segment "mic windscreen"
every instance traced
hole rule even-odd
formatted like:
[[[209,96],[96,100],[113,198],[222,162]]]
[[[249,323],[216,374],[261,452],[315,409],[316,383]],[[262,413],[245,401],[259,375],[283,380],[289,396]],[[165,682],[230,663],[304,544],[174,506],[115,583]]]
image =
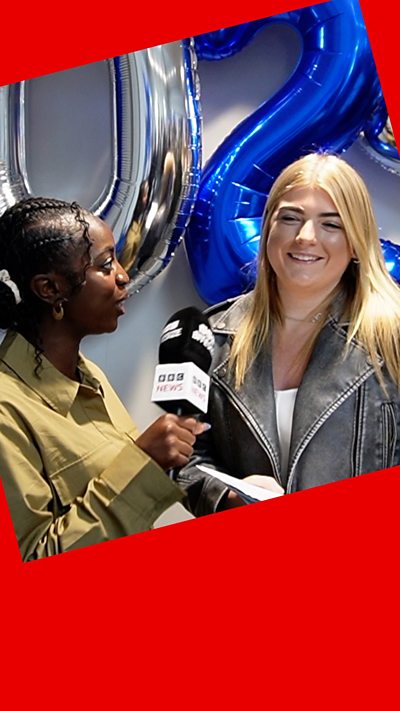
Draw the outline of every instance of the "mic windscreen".
[[[194,307],[187,307],[175,313],[168,321],[162,330],[159,347],[159,364],[192,362],[203,371],[207,373],[210,367],[214,350],[215,339],[208,320],[200,310]]]

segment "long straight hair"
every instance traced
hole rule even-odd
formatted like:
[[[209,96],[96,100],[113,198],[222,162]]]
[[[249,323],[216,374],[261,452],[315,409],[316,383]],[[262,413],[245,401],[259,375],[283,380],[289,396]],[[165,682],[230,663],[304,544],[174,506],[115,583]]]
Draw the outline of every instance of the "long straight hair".
[[[347,347],[354,338],[361,343],[369,354],[379,380],[383,386],[380,362],[381,357],[393,381],[400,387],[400,290],[388,273],[383,257],[378,236],[378,230],[367,188],[361,177],[348,163],[334,155],[325,153],[313,153],[299,159],[284,169],[272,186],[262,219],[262,233],[258,261],[258,271],[251,308],[240,324],[232,346],[230,364],[234,371],[236,387],[240,387],[247,371],[256,356],[267,343],[273,326],[282,322],[282,312],[275,274],[268,261],[266,247],[273,215],[284,195],[294,188],[308,188],[324,190],[334,203],[341,219],[348,242],[356,260],[351,262],[342,277],[339,289],[345,296],[343,313],[348,321]],[[323,320],[316,328],[313,344],[324,324]],[[338,289],[334,289],[330,301],[336,296]]]

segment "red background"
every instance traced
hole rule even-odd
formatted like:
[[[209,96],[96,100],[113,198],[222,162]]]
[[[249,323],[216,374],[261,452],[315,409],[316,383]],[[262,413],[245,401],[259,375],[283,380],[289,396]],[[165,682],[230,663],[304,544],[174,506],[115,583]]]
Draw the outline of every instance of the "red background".
[[[22,565],[4,495],[0,489],[1,620],[2,678],[0,696],[4,708],[133,709],[261,708],[280,709],[398,709],[397,654],[399,635],[399,595],[398,570],[400,480],[398,468],[147,533],[29,564]],[[250,20],[312,3],[278,0],[250,1],[240,11],[227,2],[149,4],[118,2],[101,11],[99,3],[70,1],[65,7],[47,1],[26,8],[11,3],[1,9],[2,29],[0,83],[4,84]],[[389,10],[373,0],[362,0],[361,4],[395,132],[399,135],[400,109],[397,48],[398,6]]]

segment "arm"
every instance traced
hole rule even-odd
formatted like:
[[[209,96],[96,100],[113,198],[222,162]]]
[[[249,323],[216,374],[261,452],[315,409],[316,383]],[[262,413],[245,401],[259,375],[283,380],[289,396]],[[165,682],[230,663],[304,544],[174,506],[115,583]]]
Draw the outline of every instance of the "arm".
[[[0,470],[23,560],[27,561],[67,551],[149,529],[158,516],[171,505],[183,497],[180,491],[149,456],[133,443],[126,445],[110,465],[103,470],[99,476],[90,480],[83,494],[73,500],[67,510],[60,509],[52,482],[46,479],[40,454],[21,419],[8,409],[0,411]]]

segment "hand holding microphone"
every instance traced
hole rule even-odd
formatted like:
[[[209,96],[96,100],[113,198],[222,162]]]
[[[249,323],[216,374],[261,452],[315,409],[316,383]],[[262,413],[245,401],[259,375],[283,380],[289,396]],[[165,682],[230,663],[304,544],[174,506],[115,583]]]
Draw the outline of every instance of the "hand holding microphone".
[[[197,421],[194,415],[207,411],[210,378],[207,373],[211,364],[214,347],[214,336],[207,319],[196,307],[188,307],[177,312],[170,318],[161,333],[159,351],[159,364],[156,368],[152,396],[152,401],[158,404],[170,414],[159,418],[138,440],[138,445],[147,452],[164,468],[180,468],[187,463],[192,453],[196,437],[207,429],[207,425]],[[174,472],[170,471],[170,476],[174,478]]]
[[[168,412],[172,412],[176,414],[195,414],[207,412],[210,379],[207,373],[211,365],[214,348],[214,336],[207,318],[196,307],[188,307],[177,312],[170,318],[161,333],[159,351],[159,364],[156,368],[152,396],[152,401],[158,404]]]
[[[189,461],[197,435],[202,433],[205,429],[205,425],[197,421],[194,417],[188,416],[178,416],[174,414],[166,414],[157,419],[136,441],[137,445],[148,454],[165,470],[182,467]]]

